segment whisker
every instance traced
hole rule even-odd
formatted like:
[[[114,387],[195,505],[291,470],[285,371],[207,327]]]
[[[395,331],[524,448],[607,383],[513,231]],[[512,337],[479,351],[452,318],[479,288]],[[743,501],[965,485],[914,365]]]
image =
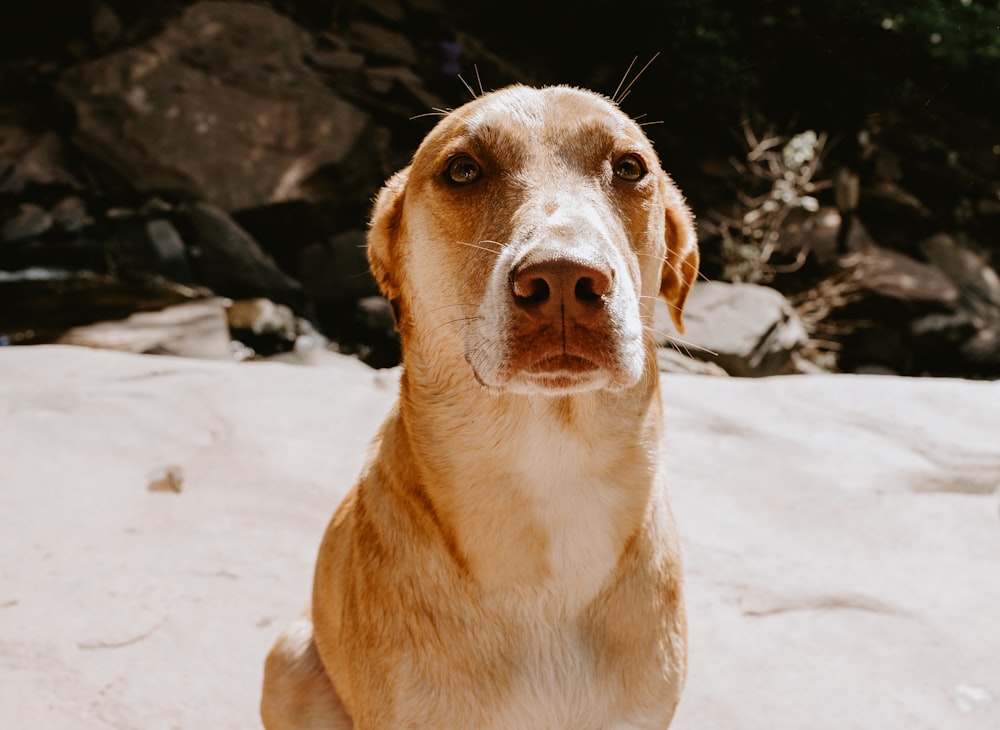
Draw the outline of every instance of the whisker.
[[[409,120],[414,120],[427,117],[442,117],[447,116],[450,112],[450,110],[445,110],[434,108],[432,111],[416,115],[409,117]]]
[[[628,96],[633,86],[636,82],[657,58],[661,55],[658,50],[643,67],[639,70],[630,83],[626,86],[617,102],[620,105],[623,100]]]
[[[681,337],[650,327],[643,328],[651,334],[658,335],[666,339],[667,343],[679,352],[683,346],[685,354],[690,355],[692,349],[718,358],[719,353],[707,348],[694,343]]]
[[[621,89],[639,56],[635,56],[630,63],[614,92],[611,98],[616,104],[619,103],[618,94]]]
[[[474,316],[470,317],[461,317],[441,322],[429,331],[428,334],[432,333],[448,325],[449,325],[482,319],[482,317]]]
[[[473,98],[474,99],[479,98],[475,92],[471,86],[465,81],[461,74],[458,74],[458,78],[468,91]]]
[[[656,256],[659,259],[666,265],[676,274],[680,274],[679,266],[670,264],[669,260]],[[697,279],[701,281],[710,282],[711,280],[704,273],[699,270],[697,273]],[[654,255],[649,253],[637,252],[636,255],[640,257],[654,257]]]
[[[485,94],[481,78],[479,72],[478,68],[478,64],[474,64],[474,69],[476,77],[477,82],[479,87],[480,95],[484,95]]]
[[[445,309],[457,307],[468,307],[471,309],[475,309],[475,305],[466,303],[456,302],[457,303],[445,304],[430,310],[432,312],[437,312]]]
[[[675,309],[673,310],[681,311],[681,307],[671,302],[667,301],[660,296],[640,295],[639,298],[648,300],[651,299],[655,301],[662,300],[669,307]]]
[[[498,254],[499,252],[493,249],[467,242],[456,240],[455,243],[461,245],[480,250],[486,251],[493,254]],[[484,241],[484,243],[494,243],[496,242],[490,241]]]

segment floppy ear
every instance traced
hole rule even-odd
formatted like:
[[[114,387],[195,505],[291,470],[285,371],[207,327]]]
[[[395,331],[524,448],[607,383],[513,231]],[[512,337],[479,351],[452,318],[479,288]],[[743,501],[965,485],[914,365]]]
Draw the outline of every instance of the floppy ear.
[[[689,292],[696,279],[700,258],[694,224],[693,216],[673,182],[664,174],[666,207],[665,219],[666,257],[662,271],[660,293],[668,303],[672,320],[680,333],[684,332],[682,313]]]
[[[398,262],[399,258],[398,244],[403,228],[403,204],[409,167],[392,176],[381,189],[375,201],[367,235],[367,251],[370,268],[383,295],[391,303],[398,327],[400,319],[401,293],[399,282]]]

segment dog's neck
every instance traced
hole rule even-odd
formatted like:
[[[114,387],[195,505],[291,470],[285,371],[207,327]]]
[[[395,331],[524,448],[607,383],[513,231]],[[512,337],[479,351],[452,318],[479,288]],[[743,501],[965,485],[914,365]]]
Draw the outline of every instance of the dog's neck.
[[[655,360],[640,385],[625,391],[594,391],[555,397],[489,393],[459,367],[414,376],[404,367],[396,436],[415,464],[409,488],[422,490],[443,530],[447,530],[458,554],[480,585],[502,591],[550,593],[565,597],[568,609],[585,604],[598,592],[648,515],[655,480],[661,418]]]

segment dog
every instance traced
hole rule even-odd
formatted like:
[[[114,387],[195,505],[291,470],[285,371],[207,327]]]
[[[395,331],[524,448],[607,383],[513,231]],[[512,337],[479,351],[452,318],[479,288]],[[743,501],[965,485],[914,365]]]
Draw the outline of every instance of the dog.
[[[319,549],[310,608],[281,635],[267,658],[261,711],[266,729],[610,730],[667,728],[674,714],[686,673],[686,628],[678,538],[665,494],[660,449],[662,419],[652,322],[655,298],[665,296],[678,330],[699,259],[691,214],[640,127],[606,97],[577,88],[512,86],[483,95],[445,115],[421,143],[409,167],[392,176],[376,198],[367,240],[371,270],[394,310],[404,356],[399,399],[370,448],[360,479],[333,516]]]

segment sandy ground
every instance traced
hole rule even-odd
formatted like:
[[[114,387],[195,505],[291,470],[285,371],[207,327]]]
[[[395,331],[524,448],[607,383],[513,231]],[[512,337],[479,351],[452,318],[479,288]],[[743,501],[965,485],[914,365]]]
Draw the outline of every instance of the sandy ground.
[[[67,347],[0,349],[0,728],[256,729],[262,661],[275,635],[306,603],[316,548],[329,515],[355,478],[368,441],[395,397],[396,378],[342,357],[323,367],[223,363],[119,354]],[[691,671],[674,730],[997,730],[1000,726],[1000,383],[841,376],[807,376],[754,380],[669,375],[664,380],[672,499],[685,546],[691,639]]]

